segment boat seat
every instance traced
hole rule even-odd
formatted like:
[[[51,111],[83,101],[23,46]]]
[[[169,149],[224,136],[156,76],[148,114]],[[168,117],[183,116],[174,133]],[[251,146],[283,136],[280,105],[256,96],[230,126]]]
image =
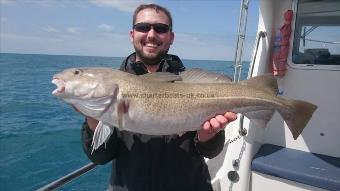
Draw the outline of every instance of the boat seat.
[[[328,190],[340,190],[340,158],[332,157],[324,155],[316,154],[269,144],[264,144],[255,156],[252,162],[251,167],[252,171],[286,179],[297,182],[321,188]]]

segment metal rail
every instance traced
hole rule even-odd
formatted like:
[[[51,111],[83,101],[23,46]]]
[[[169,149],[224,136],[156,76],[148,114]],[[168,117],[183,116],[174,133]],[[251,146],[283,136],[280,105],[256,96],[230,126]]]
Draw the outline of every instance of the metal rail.
[[[238,35],[237,40],[235,53],[234,58],[235,65],[234,66],[234,82],[238,82],[240,78],[242,69],[242,60],[243,46],[245,37],[247,21],[248,8],[249,4],[249,0],[242,0],[241,3],[240,13],[238,29]]]
[[[96,167],[96,164],[92,163],[90,163],[86,165],[64,176],[42,187],[36,190],[39,191],[49,191],[54,190],[77,178],[88,172]]]
[[[265,38],[267,35],[267,33],[263,31],[259,31],[261,32],[258,32],[256,39],[254,50],[249,68],[248,78],[252,77],[253,72],[255,63],[256,61],[257,54],[259,46],[259,44],[262,38]]]

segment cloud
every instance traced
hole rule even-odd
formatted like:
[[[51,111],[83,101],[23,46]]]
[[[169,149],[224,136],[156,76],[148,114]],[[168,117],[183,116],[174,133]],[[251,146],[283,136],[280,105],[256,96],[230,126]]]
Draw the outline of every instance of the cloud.
[[[41,54],[57,54],[68,55],[101,56],[125,56],[129,54],[133,51],[133,47],[129,40],[129,36],[125,34],[121,33],[86,33],[86,31],[83,33],[79,33],[75,39],[75,35],[61,35],[59,34],[51,36],[52,35],[42,35],[34,34],[28,35],[9,33],[2,33],[0,37],[0,48],[2,52],[30,53]],[[32,46],[33,43],[36,46]]]
[[[103,31],[106,32],[112,32],[114,28],[113,26],[106,24],[101,24],[97,26],[99,27],[98,28]]]
[[[50,32],[55,33],[59,32],[57,29],[49,25],[41,28],[43,29],[43,30],[47,32]]]
[[[0,21],[3,22],[7,22],[8,20],[8,18],[6,17],[1,17],[1,20]]]
[[[70,33],[75,33],[79,32],[79,28],[71,27],[70,27],[65,30]]]
[[[97,6],[102,7],[109,7],[117,9],[121,11],[128,12],[133,12],[138,5],[144,3],[151,3],[154,1],[150,0],[129,0],[125,1],[119,0],[89,0],[89,2]]]
[[[76,1],[68,0],[0,0],[0,5],[3,6],[23,6],[27,5],[32,6],[32,5],[37,6],[40,8],[48,8],[46,9],[52,8],[56,8],[56,7],[60,8],[60,7],[64,8],[72,6],[80,8],[82,8],[86,7],[86,3],[85,3],[81,0],[74,0]]]
[[[7,5],[18,5],[29,4],[33,4],[38,5],[44,7],[51,7],[57,5],[58,5],[56,0],[38,0],[40,1],[34,0],[26,0],[22,1],[12,0],[0,0],[0,4]],[[62,0],[61,3],[63,3]]]
[[[199,34],[197,33],[193,34],[191,33],[175,33],[175,40],[173,45],[171,49],[170,48],[170,53],[174,53],[182,58],[190,59],[209,60],[229,60],[232,58],[234,51],[233,52],[234,47],[232,43],[227,39],[228,37],[224,35]]]
[[[9,4],[14,1],[6,0],[1,0],[0,3],[1,4]]]

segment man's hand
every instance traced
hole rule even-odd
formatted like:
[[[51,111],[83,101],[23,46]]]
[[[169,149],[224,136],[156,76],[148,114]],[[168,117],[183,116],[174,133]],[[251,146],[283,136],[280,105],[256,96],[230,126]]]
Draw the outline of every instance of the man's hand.
[[[211,119],[205,122],[202,129],[198,131],[198,140],[201,142],[205,142],[209,140],[215,136],[220,130],[224,129],[227,124],[235,120],[236,120],[237,116],[236,113],[231,112],[227,112],[223,115],[218,115]]]

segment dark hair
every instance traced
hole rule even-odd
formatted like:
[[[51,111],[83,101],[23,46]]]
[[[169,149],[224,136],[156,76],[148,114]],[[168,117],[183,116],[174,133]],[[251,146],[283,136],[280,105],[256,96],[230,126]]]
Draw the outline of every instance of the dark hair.
[[[172,31],[172,18],[170,12],[165,8],[159,5],[155,4],[142,4],[138,6],[134,12],[133,17],[133,25],[135,24],[137,15],[139,12],[145,9],[153,9],[158,13],[160,11],[164,13],[166,13],[164,14],[168,17],[169,23],[170,31]]]

